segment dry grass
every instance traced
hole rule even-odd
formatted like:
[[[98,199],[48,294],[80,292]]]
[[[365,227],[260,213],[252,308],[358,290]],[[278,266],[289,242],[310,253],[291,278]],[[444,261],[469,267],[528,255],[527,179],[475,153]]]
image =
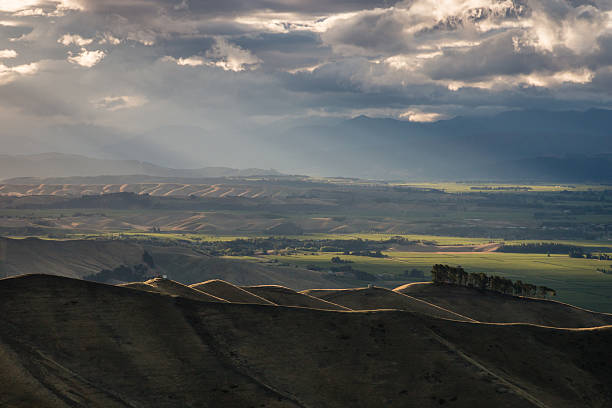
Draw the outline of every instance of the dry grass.
[[[347,307],[354,310],[396,309],[421,313],[435,317],[464,321],[476,321],[470,318],[419,299],[383,288],[375,287],[368,288],[340,289],[337,290],[323,289],[306,290],[299,293],[311,295],[327,301]]]
[[[612,365],[612,326],[586,330],[557,329],[520,324],[506,325],[459,322],[406,311],[342,312],[316,309],[205,302],[53,276],[34,275],[0,280],[0,363],[0,405],[10,407],[101,407],[154,406],[159,408],[185,406],[244,407],[428,407],[449,406],[457,408],[500,406],[509,408],[538,407],[558,408],[609,407],[612,401]]]
[[[263,304],[266,305],[275,305],[275,303],[247,291],[230,283],[221,280],[215,279],[204,282],[190,285],[189,287],[195,289],[205,292],[209,294],[226,300],[232,303]]]
[[[275,285],[260,285],[256,286],[246,286],[242,288],[256,295],[264,298],[278,305],[303,307],[316,309],[333,310],[350,310],[349,308],[339,305],[304,294],[295,291],[286,287]]]
[[[559,302],[505,295],[489,291],[481,291],[470,288],[446,285],[441,286],[430,283],[416,283],[399,286],[394,291],[417,298],[483,322],[516,323],[527,323],[546,326],[572,328],[601,326],[612,324],[612,315],[590,311]]]

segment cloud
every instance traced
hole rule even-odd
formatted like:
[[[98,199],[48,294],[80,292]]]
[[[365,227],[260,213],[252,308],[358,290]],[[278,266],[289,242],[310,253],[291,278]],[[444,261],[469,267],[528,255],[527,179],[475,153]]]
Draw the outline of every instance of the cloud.
[[[255,69],[262,61],[256,56],[251,53],[251,52],[229,42],[222,38],[216,38],[212,49],[206,52],[206,56],[211,59],[213,65],[221,68],[226,71],[232,71],[236,72],[243,71],[246,69]]]
[[[185,58],[175,58],[170,56],[166,56],[161,60],[165,61],[172,62],[180,66],[193,66],[191,67],[197,66],[208,65],[208,63],[203,57],[193,56]]]
[[[123,109],[136,108],[142,106],[148,102],[147,98],[140,96],[107,96],[102,98],[94,100],[93,105],[100,109],[104,109],[110,111],[114,111]]]
[[[407,119],[411,122],[434,122],[443,119],[447,118],[448,116],[444,114],[432,112],[423,112],[419,110],[410,110],[400,114],[399,117],[401,119]]]
[[[2,0],[0,3],[0,12],[4,12],[13,13],[13,15],[18,17],[37,16],[62,16],[71,11],[79,11],[84,9],[80,0]]]
[[[242,48],[229,42],[222,38],[216,38],[212,48],[206,52],[206,58],[198,56],[192,56],[184,58],[175,58],[171,56],[165,56],[162,61],[172,62],[180,66],[189,66],[193,67],[200,66],[213,66],[221,68],[225,71],[241,72],[242,71],[256,69],[262,61],[248,50]]]
[[[0,59],[9,59],[16,58],[18,54],[15,50],[7,49],[3,49],[5,50],[0,50]]]
[[[14,81],[21,76],[33,75],[38,71],[39,67],[39,63],[32,63],[28,64],[20,65],[10,67],[0,64],[0,85],[4,85]]]
[[[79,35],[75,34],[66,34],[64,35],[58,39],[58,43],[60,43],[66,46],[75,45],[82,46],[91,44],[94,40],[90,38],[88,39],[84,38]]]
[[[103,60],[106,55],[104,51],[99,50],[89,51],[85,49],[81,49],[80,53],[74,54],[71,52],[69,53],[68,62],[79,65],[85,67],[90,68],[96,65]]]
[[[145,134],[148,127],[185,124],[240,140],[256,135],[251,131],[257,123],[295,120],[312,116],[347,117],[360,113],[391,116],[414,121],[426,121],[461,114],[523,108],[579,109],[612,104],[612,3],[608,0],[341,0],[330,2],[315,0],[197,0],[12,0],[0,2],[0,84],[0,112],[15,111],[15,126],[27,130],[28,124],[87,123],[115,128],[119,133],[137,131]],[[68,64],[93,69],[67,69]]]

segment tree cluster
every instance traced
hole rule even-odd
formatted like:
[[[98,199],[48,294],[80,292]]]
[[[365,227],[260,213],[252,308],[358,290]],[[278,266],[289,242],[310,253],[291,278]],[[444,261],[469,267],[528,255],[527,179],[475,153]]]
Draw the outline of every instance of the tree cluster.
[[[542,242],[540,243],[525,243],[514,245],[509,245],[505,244],[498,249],[497,252],[512,253],[550,254],[560,254],[565,255],[574,251],[582,251],[581,247],[570,245],[555,243]]]
[[[120,281],[121,282],[128,282],[143,281],[153,277],[146,264],[139,264],[133,266],[121,265],[111,270],[107,269],[104,269],[97,273],[86,276],[83,279],[96,282],[105,283]]]
[[[454,267],[447,265],[437,264],[433,266],[431,273],[433,282],[437,284],[448,284],[476,288],[482,290],[487,290],[510,295],[547,298],[549,296],[556,296],[556,290],[544,286],[537,286],[529,283],[525,283],[520,280],[515,281],[499,276],[489,276],[484,273],[468,273],[461,267]]]

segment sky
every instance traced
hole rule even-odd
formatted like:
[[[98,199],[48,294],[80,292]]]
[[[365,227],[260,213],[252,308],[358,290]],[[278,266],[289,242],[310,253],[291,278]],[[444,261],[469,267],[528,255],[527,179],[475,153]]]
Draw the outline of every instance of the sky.
[[[515,109],[583,110],[592,107],[610,107],[612,91],[612,0],[335,0],[0,0],[0,153],[25,153],[59,151],[142,159],[148,155],[161,164],[183,167],[202,165],[265,166],[270,158],[256,149],[265,144],[268,133],[293,126],[365,115],[426,123],[459,115],[481,115]]]

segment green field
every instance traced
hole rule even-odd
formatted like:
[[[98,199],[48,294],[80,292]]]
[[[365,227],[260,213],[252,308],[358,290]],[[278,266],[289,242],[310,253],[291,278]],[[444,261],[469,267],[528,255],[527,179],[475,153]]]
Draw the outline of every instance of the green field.
[[[302,240],[347,240],[358,239],[376,241],[383,241],[399,236],[408,240],[426,242],[444,246],[477,245],[492,243],[504,243],[510,245],[547,242],[588,247],[612,247],[612,241],[606,240],[591,241],[583,240],[560,240],[556,239],[546,240],[507,240],[491,238],[483,238],[410,234],[391,234],[369,233],[339,234],[321,233],[289,236],[283,236],[283,238]],[[101,238],[112,239],[125,238],[140,239],[183,240],[197,242],[229,241],[239,239],[267,238],[272,235],[260,234],[220,235],[189,233],[177,233],[165,232],[157,233],[132,231],[134,232],[126,232],[91,234],[65,234],[64,239],[97,239]],[[50,239],[46,235],[36,236],[42,239]],[[12,238],[24,238],[28,236],[8,236]]]
[[[325,268],[331,266],[330,258],[337,256],[352,261],[353,268],[377,275],[400,275],[404,270],[418,269],[424,271],[427,280],[432,265],[438,263],[447,264],[455,266],[460,265],[469,272],[482,272],[492,275],[504,276],[513,280],[519,279],[530,283],[552,287],[558,292],[556,300],[597,311],[612,313],[612,276],[595,271],[599,268],[612,269],[612,261],[603,261],[571,258],[565,255],[521,254],[499,253],[461,253],[389,252],[387,258],[373,258],[358,256],[349,256],[333,253],[301,254],[284,256],[272,255],[240,258],[261,262],[275,259],[282,263],[304,267],[315,265]],[[386,276],[385,280],[393,280]]]
[[[331,258],[339,255],[343,259],[350,260],[352,268],[380,276],[379,284],[391,286],[395,283],[423,280],[401,277],[404,271],[415,269],[423,271],[427,281],[432,265],[439,263],[453,265],[460,265],[469,272],[484,272],[490,275],[500,275],[512,279],[550,287],[558,291],[557,300],[594,310],[612,313],[612,276],[597,271],[598,268],[612,269],[612,261],[601,261],[593,259],[578,259],[563,255],[523,254],[492,252],[436,252],[434,247],[433,252],[385,252],[388,258],[378,258],[359,256],[347,256],[336,253],[300,253],[293,255],[262,255],[254,257],[232,257],[257,262],[267,262],[276,260],[280,263],[306,268],[313,265],[326,270],[332,266]],[[241,238],[265,238],[267,235],[239,236],[200,234],[123,232],[107,234],[72,234],[65,237],[75,239],[122,239],[175,241],[179,245],[198,245],[198,243],[214,241],[229,241]],[[401,236],[410,240],[433,243],[443,246],[477,245],[505,241],[486,238],[474,238],[410,234]],[[343,240],[358,239],[379,241],[391,238],[394,234],[311,234],[289,237],[300,240]],[[611,241],[575,241],[551,240],[551,242],[583,246],[612,246]],[[538,240],[514,240],[505,242],[511,244],[543,242]]]
[[[473,183],[467,182],[420,182],[418,183],[399,183],[394,185],[408,187],[436,189],[450,193],[476,192],[480,191],[495,192],[511,192],[514,190],[503,190],[503,188],[509,189],[516,188],[528,188],[527,192],[548,192],[571,191],[600,191],[609,189],[609,186],[598,184],[528,184],[506,183],[487,183],[477,182]]]

